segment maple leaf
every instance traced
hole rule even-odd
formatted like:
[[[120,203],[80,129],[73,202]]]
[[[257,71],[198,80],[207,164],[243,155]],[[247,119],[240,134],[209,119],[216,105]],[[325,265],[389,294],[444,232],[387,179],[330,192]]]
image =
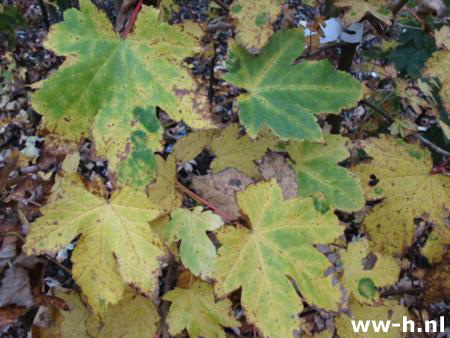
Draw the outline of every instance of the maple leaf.
[[[157,172],[156,181],[149,186],[147,190],[148,192],[150,202],[151,201],[156,205],[158,205],[161,210],[166,213],[173,209],[181,206],[182,202],[182,197],[176,190],[176,164],[173,156],[169,155],[165,162],[161,156],[156,156]]]
[[[320,113],[339,113],[341,109],[348,108],[355,104],[362,96],[362,87],[359,81],[355,80],[348,74],[335,70],[327,60],[309,62],[293,63],[302,53],[304,49],[304,32],[299,29],[291,29],[275,33],[257,57],[248,53],[242,48],[235,44],[230,46],[227,66],[229,72],[224,78],[235,86],[243,88],[248,92],[239,96],[237,101],[239,110],[240,121],[246,128],[248,134],[253,138],[266,125],[278,136],[283,139],[312,140],[322,140],[321,130],[314,115]]]
[[[216,173],[230,167],[236,168],[249,177],[258,177],[259,173],[255,161],[260,159],[264,155],[268,148],[274,146],[277,142],[276,138],[263,132],[256,140],[252,140],[248,135],[245,135],[238,137],[239,131],[239,126],[235,124],[231,124],[221,132],[219,136],[213,139],[211,143],[211,150],[216,157],[211,164],[211,169],[213,173]]]
[[[304,197],[308,196],[312,196],[318,192],[324,193],[327,202],[331,206],[344,211],[355,211],[363,208],[365,201],[363,191],[359,184],[358,180],[346,169],[336,164],[349,157],[349,153],[345,145],[347,139],[338,135],[324,134],[326,145],[310,142],[290,142],[285,149],[294,161],[294,169],[297,174],[297,181],[299,189],[299,195]]]
[[[156,307],[151,301],[140,295],[135,293],[128,289],[123,297],[118,304],[109,307],[102,322],[92,315],[86,307],[81,301],[79,296],[73,292],[67,293],[57,290],[56,296],[64,300],[71,310],[67,311],[59,311],[56,317],[56,323],[54,323],[52,329],[55,335],[43,335],[49,337],[95,337],[99,338],[122,337],[133,337],[138,338],[151,337],[155,337],[158,328],[159,316]],[[47,329],[43,333],[49,333]]]
[[[185,209],[176,209],[171,212],[171,220],[166,225],[163,231],[164,236],[169,243],[177,240],[181,240],[180,253],[182,263],[196,276],[199,276],[204,279],[211,278],[214,263],[216,255],[216,249],[214,245],[208,237],[205,231],[212,231],[217,229],[224,224],[222,219],[210,211],[202,211],[203,207],[197,206],[192,211]]]
[[[235,0],[230,8],[230,15],[236,21],[237,41],[249,50],[262,48],[267,42],[273,33],[273,25],[279,15],[280,15],[282,2],[279,0],[261,0],[257,1],[239,0]]]
[[[378,139],[370,139],[364,142],[364,149],[373,159],[368,163],[361,163],[353,169],[360,177],[369,200],[384,199],[381,203],[377,204],[364,220],[365,228],[371,238],[370,245],[372,250],[383,253],[394,255],[403,255],[412,243],[415,232],[414,218],[425,217],[436,224],[431,236],[426,245],[431,247],[427,257],[435,262],[442,256],[445,246],[450,240],[450,229],[444,224],[444,220],[449,214],[447,209],[450,204],[450,179],[442,174],[431,175],[432,161],[429,152],[418,147],[390,137],[383,136]]]
[[[144,193],[127,187],[113,193],[109,200],[97,196],[86,190],[78,176],[74,175],[66,175],[52,190],[53,199],[41,209],[43,215],[32,224],[23,249],[28,254],[54,254],[80,235],[76,248],[72,256],[74,279],[81,288],[94,312],[101,316],[105,313],[109,303],[116,304],[122,297],[126,284],[132,284],[145,294],[155,295],[158,288],[158,279],[160,272],[160,261],[166,254],[164,245],[149,227],[148,222],[158,217],[162,211],[149,201]]]
[[[448,70],[450,66],[450,51],[441,50],[433,53],[431,58],[427,61],[425,70],[423,74],[424,76],[435,77],[439,78],[440,86],[440,90],[439,94],[443,105],[446,111],[446,115],[447,125],[449,124],[450,112],[450,78]]]
[[[376,306],[362,305],[354,301],[350,302],[352,316],[350,319],[347,314],[342,313],[336,320],[336,326],[339,337],[360,338],[376,338],[380,337],[380,332],[375,332],[371,324],[369,326],[367,332],[355,332],[351,321],[363,321],[364,324],[366,321],[378,323],[380,321],[389,321],[392,323],[403,323],[403,316],[408,317],[408,310],[403,306],[399,305],[396,300],[385,300],[383,305]],[[406,337],[408,333],[403,333],[401,327],[395,327],[391,325],[388,331],[383,333],[383,337],[392,338],[397,338]]]
[[[81,11],[70,9],[64,12],[65,20],[52,27],[46,46],[58,54],[67,57],[64,65],[48,79],[43,82],[41,87],[32,98],[33,106],[43,117],[41,126],[70,140],[77,140],[89,135],[93,137],[98,155],[108,158],[111,170],[116,171],[120,163],[127,168],[120,169],[119,179],[126,183],[139,184],[143,180],[151,179],[151,170],[154,166],[153,152],[162,149],[160,144],[162,129],[156,117],[154,106],[159,106],[176,120],[182,119],[193,127],[202,128],[211,124],[195,111],[206,111],[202,96],[195,93],[197,86],[187,70],[180,66],[184,58],[195,53],[198,48],[197,39],[176,27],[158,21],[159,10],[149,7],[143,7],[134,29],[126,40],[113,31],[108,19],[88,0],[80,0]],[[151,168],[143,166],[143,162],[151,164]],[[147,106],[147,102],[151,102],[152,106]]]
[[[308,198],[302,199],[297,198],[284,201],[281,188],[273,180],[248,187],[245,191],[237,193],[238,204],[248,219],[252,229],[228,226],[218,231],[218,239],[222,245],[219,250],[215,268],[215,291],[218,296],[222,297],[242,287],[241,303],[246,312],[247,321],[255,324],[265,336],[290,337],[299,326],[299,319],[297,315],[302,309],[302,304],[291,281],[297,284],[302,295],[308,303],[330,310],[337,310],[341,295],[339,288],[332,285],[331,276],[325,277],[325,271],[329,265],[327,258],[314,248],[315,244],[333,242],[343,231],[335,215],[331,212],[322,214],[315,210],[312,199]]]
[[[266,130],[260,133],[255,141],[247,135],[239,135],[239,125],[235,124],[231,124],[221,131],[213,130],[201,130],[194,132],[183,138],[174,146],[174,156],[181,162],[186,162],[193,159],[204,149],[210,150],[215,156],[210,166],[213,173],[217,173],[225,169],[233,167],[250,177],[258,177],[259,173],[255,161],[260,159],[270,147],[274,146],[277,142],[276,138]]]
[[[184,288],[178,287],[164,295],[162,298],[172,303],[169,310],[167,321],[169,328],[169,333],[174,336],[180,333],[186,328],[190,337],[194,338],[203,337],[226,337],[222,327],[239,327],[240,323],[231,315],[231,302],[227,299],[216,302],[212,286],[204,282],[198,281],[194,281],[189,288]]]
[[[379,295],[376,289],[382,287],[394,284],[398,279],[400,271],[400,267],[393,257],[377,254],[372,256],[375,260],[374,266],[370,269],[365,266],[364,260],[369,257],[369,242],[365,239],[363,239],[349,244],[347,250],[340,250],[340,256],[343,266],[342,284],[349,290],[355,299],[362,303],[374,304],[372,303],[379,300]]]
[[[338,7],[349,7],[343,18],[344,22],[348,25],[360,21],[369,13],[386,24],[391,26],[391,20],[393,19],[393,15],[391,10],[389,7],[389,1],[383,0],[366,0],[362,1],[358,0],[339,0],[334,3]]]
[[[173,156],[180,162],[184,163],[195,158],[203,149],[210,145],[213,140],[218,134],[216,130],[198,130],[190,133],[176,142],[173,148]]]

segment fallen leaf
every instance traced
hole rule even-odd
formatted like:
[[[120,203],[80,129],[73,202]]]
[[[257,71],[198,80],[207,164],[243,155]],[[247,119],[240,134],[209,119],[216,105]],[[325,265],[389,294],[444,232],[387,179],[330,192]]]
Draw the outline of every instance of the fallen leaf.
[[[220,300],[216,302],[212,286],[204,282],[198,281],[194,281],[189,288],[184,288],[178,287],[164,295],[163,299],[171,302],[167,320],[170,334],[174,336],[178,335],[186,328],[190,338],[211,337],[216,337],[225,338],[226,336],[222,327],[239,327],[240,324],[231,313],[231,302],[227,299]]]
[[[300,323],[298,315],[303,309],[302,301],[297,294],[293,284],[297,285],[304,300],[310,304],[326,309],[337,311],[342,296],[339,287],[332,284],[332,276],[325,277],[325,272],[330,264],[327,258],[314,247],[315,244],[326,244],[333,241],[342,234],[343,230],[332,211],[322,214],[314,208],[312,198],[283,200],[282,191],[274,179],[249,186],[246,190],[237,194],[238,205],[248,220],[250,228],[227,226],[218,231],[217,238],[222,245],[219,249],[214,273],[216,281],[215,292],[219,297],[223,297],[240,288],[242,289],[241,302],[246,314],[247,321],[259,328],[264,336],[281,337],[291,337],[299,328]]]
[[[210,211],[202,211],[203,207],[199,206],[191,210],[178,208],[172,211],[170,215],[171,219],[162,230],[165,238],[168,243],[181,239],[180,252],[181,262],[191,271],[193,275],[198,276],[204,279],[212,278],[212,273],[216,255],[216,249],[214,245],[208,237],[205,231],[214,231],[224,224],[222,219]]]
[[[192,176],[192,185],[195,191],[203,198],[237,220],[241,216],[236,200],[236,193],[245,189],[249,185],[254,182],[253,180],[234,168],[229,168],[216,174],[210,174],[202,176]]]

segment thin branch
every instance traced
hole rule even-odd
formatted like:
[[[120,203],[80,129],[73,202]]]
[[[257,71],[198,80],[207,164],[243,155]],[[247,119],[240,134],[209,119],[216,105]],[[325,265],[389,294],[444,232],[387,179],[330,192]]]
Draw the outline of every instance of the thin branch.
[[[43,16],[44,22],[46,26],[47,31],[49,31],[50,27],[50,23],[47,9],[43,0],[38,0],[38,4],[40,8],[41,12]]]
[[[410,288],[391,289],[387,290],[381,292],[381,297],[386,298],[391,296],[409,294],[413,295],[422,294],[424,291],[425,290],[421,287],[412,287]]]
[[[48,254],[44,254],[45,258],[49,260],[54,264],[56,265],[67,273],[71,276],[72,276],[72,271],[60,263],[55,259],[49,255]]]
[[[441,148],[430,141],[418,133],[414,133],[415,138],[416,137],[423,143],[431,149],[440,154],[441,155],[449,157],[450,155],[450,153]]]
[[[139,0],[139,1],[134,10],[129,20],[128,25],[122,35],[123,38],[126,38],[132,29],[137,18],[138,14],[141,9],[143,1],[144,0]]]
[[[182,192],[186,194],[198,202],[202,204],[203,204],[211,209],[218,215],[227,223],[233,223],[233,217],[232,217],[225,212],[220,209],[201,197],[189,189],[179,182],[177,180],[176,184],[176,188]]]
[[[396,15],[403,7],[408,1],[409,0],[401,0],[392,8],[392,12],[395,17]]]
[[[229,9],[227,5],[225,5],[222,1],[218,0],[213,0],[213,2],[220,6],[220,7],[226,11],[230,10]]]
[[[441,155],[446,156],[450,156],[450,153],[436,145],[421,135],[417,132],[416,132],[412,134],[433,151]],[[374,104],[364,99],[359,102],[371,108],[376,111],[380,114],[391,123],[395,121],[394,120],[390,114],[381,108]]]
[[[172,256],[168,262],[168,266],[166,275],[164,281],[163,292],[163,296],[172,289],[175,280],[176,278],[175,261]],[[160,330],[161,334],[161,338],[168,338],[171,336],[168,332],[168,327],[166,321],[170,303],[164,299],[160,307],[161,319],[162,317]]]

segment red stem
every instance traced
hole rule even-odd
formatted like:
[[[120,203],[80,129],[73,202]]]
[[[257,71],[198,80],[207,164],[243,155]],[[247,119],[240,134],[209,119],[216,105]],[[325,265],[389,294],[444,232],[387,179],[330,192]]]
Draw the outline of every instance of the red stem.
[[[436,167],[432,169],[431,173],[432,175],[439,174],[443,173],[445,170],[450,161],[450,157],[447,157],[447,158],[443,163]]]
[[[176,184],[176,188],[185,193],[196,201],[205,205],[211,209],[218,215],[227,223],[229,224],[233,223],[233,217],[227,214],[226,212],[215,206],[192,191],[179,182],[177,180]]]
[[[122,38],[126,38],[132,29],[139,13],[142,7],[143,0],[139,0],[139,1],[132,14],[129,20],[128,26],[126,28],[122,34]]]

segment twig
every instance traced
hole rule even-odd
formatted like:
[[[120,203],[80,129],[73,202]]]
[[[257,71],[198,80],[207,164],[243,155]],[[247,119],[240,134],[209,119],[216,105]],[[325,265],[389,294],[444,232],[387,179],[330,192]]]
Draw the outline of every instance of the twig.
[[[450,156],[450,153],[436,145],[421,135],[417,132],[416,132],[412,134],[424,144],[432,150],[437,153],[444,156]],[[391,123],[395,121],[394,120],[389,113],[385,111],[381,108],[374,104],[364,99],[359,102],[371,108],[376,111],[380,114]]]
[[[392,12],[395,17],[396,15],[403,7],[408,1],[409,0],[401,0],[392,8]]]
[[[8,231],[4,232],[0,232],[0,236],[6,237],[11,236],[17,237],[19,239],[24,243],[25,243],[25,239],[20,233],[13,231]]]
[[[217,48],[216,44],[213,44],[214,52],[214,54],[211,60],[210,70],[210,74],[208,92],[208,97],[210,105],[212,106],[213,102],[214,90],[214,69],[216,62],[216,56],[217,58],[216,52],[216,48]]]
[[[72,271],[60,263],[55,259],[49,255],[48,254],[44,254],[45,258],[49,260],[60,268],[66,272],[71,276],[72,276]]]
[[[414,136],[418,138],[421,142],[428,146],[428,147],[441,155],[446,156],[450,156],[450,153],[441,148],[430,141],[418,133],[414,133]]]
[[[233,223],[233,217],[232,217],[225,212],[220,209],[201,197],[189,189],[179,182],[177,180],[176,184],[176,188],[182,192],[186,194],[198,202],[202,204],[203,204],[211,209],[218,215],[227,223]]]
[[[139,0],[139,1],[134,10],[129,20],[128,25],[122,34],[122,37],[125,39],[132,29],[137,18],[137,16],[142,6],[143,0]]]
[[[386,298],[391,296],[409,294],[422,294],[424,291],[425,290],[421,287],[414,287],[410,288],[402,288],[395,290],[397,289],[391,289],[381,292],[381,297]]]
[[[50,28],[50,23],[47,9],[43,0],[38,0],[38,3],[42,13],[44,20],[46,26],[48,32]]]
[[[166,276],[164,280],[163,295],[167,293],[172,287],[175,279],[175,260],[171,256],[168,267]],[[166,321],[169,308],[169,302],[163,299],[160,310],[161,314],[161,335],[160,333],[161,338],[168,338],[170,337],[167,326]]]
[[[422,330],[424,334],[425,338],[429,338],[429,336],[425,330],[424,331],[425,325],[424,320],[422,312],[423,308],[423,304],[421,299],[420,302],[416,294],[414,297],[416,302],[416,305],[420,305],[418,307],[419,317],[422,326]]]
[[[227,5],[225,5],[222,1],[218,0],[213,0],[213,2],[220,6],[220,7],[226,11],[230,10],[229,9]]]

